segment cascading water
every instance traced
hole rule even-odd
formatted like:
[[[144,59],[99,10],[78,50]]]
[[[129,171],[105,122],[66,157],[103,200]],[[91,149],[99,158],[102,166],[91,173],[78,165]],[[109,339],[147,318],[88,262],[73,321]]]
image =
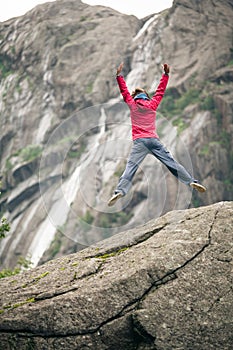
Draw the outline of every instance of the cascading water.
[[[86,245],[94,244],[106,236],[141,224],[160,215],[164,212],[168,195],[167,190],[167,172],[163,171],[161,164],[152,157],[148,156],[138,170],[140,179],[127,197],[122,200],[122,204],[111,209],[106,205],[118,179],[114,174],[119,166],[124,167],[131,145],[131,129],[128,108],[122,103],[118,103],[123,99],[119,97],[101,106],[94,106],[79,112],[59,125],[50,138],[43,152],[38,183],[41,191],[41,198],[31,202],[30,206],[12,221],[13,214],[8,213],[8,218],[12,225],[11,233],[1,245],[1,254],[5,261],[16,252],[20,252],[25,256],[29,256],[35,267],[54,238],[58,229],[74,241]],[[144,84],[143,80],[150,63],[151,48],[153,40],[145,40],[143,36],[145,31],[150,32],[158,16],[154,16],[147,21],[144,26],[133,39],[134,43],[140,41],[132,59],[132,69],[126,77],[127,84],[130,90],[139,85]],[[103,227],[85,222],[85,216],[88,211],[92,211],[95,215],[110,214],[117,214],[125,211],[134,194],[140,198],[134,205],[130,220],[115,227]],[[176,130],[166,119],[161,117],[157,124],[162,126],[160,135],[169,149],[176,150]],[[35,138],[38,143],[44,139],[46,131],[50,127],[54,112],[46,108],[46,99],[53,99],[52,95],[44,94],[45,106],[43,115]],[[87,141],[86,147],[76,164],[70,165],[68,158],[69,152],[73,144],[83,138]],[[170,201],[170,209],[186,206],[189,198],[189,192],[185,192],[184,187],[179,185],[176,198]],[[49,74],[44,76],[45,86],[52,79]],[[64,168],[68,168],[68,175],[64,176]],[[28,236],[28,227],[33,228]],[[14,233],[17,227],[17,239]],[[66,230],[67,222],[70,227]],[[22,247],[23,241],[27,243]],[[154,82],[158,82],[157,76]],[[20,226],[20,235],[18,232]]]

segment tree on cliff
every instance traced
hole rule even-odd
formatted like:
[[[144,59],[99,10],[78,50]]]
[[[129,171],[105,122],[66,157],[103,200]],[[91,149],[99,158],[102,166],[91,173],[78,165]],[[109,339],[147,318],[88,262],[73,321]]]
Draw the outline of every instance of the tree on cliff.
[[[0,229],[0,239],[5,237],[6,232],[9,232],[10,228],[10,226],[5,217],[3,217],[1,218]],[[0,184],[0,189],[1,187],[1,182]],[[0,194],[1,196],[1,192],[0,190]]]
[[[30,268],[31,264],[31,263],[30,259],[27,259],[23,257],[21,257],[18,259],[17,266],[13,269],[4,269],[0,271],[0,278],[2,278],[20,273],[21,270]],[[1,218],[0,227],[0,239],[5,238],[6,234],[6,233],[10,231],[10,225],[5,217],[3,217]],[[1,184],[0,182],[0,186],[1,188]],[[0,194],[1,196],[1,192],[0,190]]]

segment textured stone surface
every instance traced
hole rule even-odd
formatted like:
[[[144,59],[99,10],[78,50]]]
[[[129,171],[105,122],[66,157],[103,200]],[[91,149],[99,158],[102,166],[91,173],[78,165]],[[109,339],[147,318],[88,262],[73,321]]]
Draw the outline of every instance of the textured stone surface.
[[[152,17],[140,20],[133,16],[127,16],[102,6],[90,6],[77,0],[60,0],[38,6],[24,16],[0,23],[0,158],[0,174],[2,185],[1,210],[11,223],[11,233],[0,245],[0,262],[3,267],[14,268],[19,256],[31,255],[34,262],[43,257],[42,261],[76,251],[82,246],[91,244],[115,233],[136,226],[171,210],[211,204],[220,201],[233,199],[232,174],[233,125],[232,40],[232,1],[205,0],[201,1],[174,0],[172,8]],[[157,120],[160,138],[177,159],[209,189],[205,194],[191,193],[187,187],[180,183],[163,167],[151,157],[147,157],[134,180],[133,191],[113,216],[106,204],[122,172],[131,146],[131,135],[127,108],[123,106],[115,80],[115,68],[123,59],[125,63],[124,74],[130,89],[140,84],[152,92],[157,85],[161,72],[161,65],[165,60],[172,66],[168,88],[173,88],[176,96],[185,97],[190,88],[198,90],[198,97],[195,101],[189,100],[187,106],[171,119],[159,113]],[[45,209],[41,192],[41,184],[49,186],[48,196],[49,202]],[[72,191],[74,195],[64,199],[59,191],[61,178],[65,193]],[[213,99],[211,106],[203,111],[202,104],[208,96]],[[51,214],[58,211],[57,206],[64,214],[61,220],[54,219]],[[30,154],[35,146],[40,148],[42,152]],[[80,132],[86,142],[79,142]],[[59,240],[60,249],[53,248]],[[181,131],[174,123],[185,127]],[[48,142],[54,137],[53,144],[48,146]],[[89,227],[86,218],[93,220]],[[44,168],[40,168],[42,155]],[[36,251],[37,246],[43,246],[40,251]],[[22,157],[29,153],[27,161]]]
[[[161,350],[180,349],[207,350],[214,349],[231,350],[233,326],[232,264],[233,202],[221,202],[210,206],[170,212],[158,219],[150,221],[146,225],[117,235],[81,252],[58,259],[19,275],[1,280],[0,299],[0,346],[5,349],[72,349],[93,349],[97,350],[112,349],[152,349]]]

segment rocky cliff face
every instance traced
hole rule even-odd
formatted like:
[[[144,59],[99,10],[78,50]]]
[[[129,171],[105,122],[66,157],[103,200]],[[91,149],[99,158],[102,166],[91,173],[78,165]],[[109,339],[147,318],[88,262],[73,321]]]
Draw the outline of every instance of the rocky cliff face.
[[[1,281],[0,298],[0,344],[2,349],[71,349],[120,350],[124,349],[153,350],[183,349],[204,350],[217,349],[228,350],[232,349],[232,304],[233,300],[232,285],[232,266],[233,202],[222,202],[210,206],[170,212],[165,215],[142,226],[116,235],[91,248],[85,249],[78,253],[57,259],[17,276],[6,278]]]
[[[232,78],[233,72],[232,57],[232,1],[175,1],[171,9],[142,20],[100,6],[92,7],[76,0],[62,0],[38,6],[24,16],[0,24],[1,122],[1,167],[2,187],[1,208],[12,225],[11,232],[0,246],[1,262],[3,266],[14,266],[19,256],[29,254],[34,264],[56,256],[70,253],[121,231],[139,225],[172,209],[179,209],[232,199]],[[161,63],[168,61],[172,67],[169,88],[158,112],[158,128],[161,139],[177,158],[208,187],[207,193],[200,197],[175,180],[164,168],[152,158],[148,157],[135,178],[133,190],[129,196],[111,211],[106,204],[123,169],[131,145],[128,110],[121,102],[115,80],[115,68],[123,59],[125,63],[125,76],[130,90],[136,85],[146,86],[152,92],[157,85],[161,72]]]

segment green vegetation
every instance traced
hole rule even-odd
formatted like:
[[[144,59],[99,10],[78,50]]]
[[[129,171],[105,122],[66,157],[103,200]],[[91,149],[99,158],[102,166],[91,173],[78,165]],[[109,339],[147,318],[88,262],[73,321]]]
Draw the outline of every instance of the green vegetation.
[[[192,201],[193,207],[197,208],[201,206],[201,203],[200,198],[194,195],[192,199]]]
[[[188,105],[197,104],[199,109],[205,111],[210,111],[211,117],[216,119],[217,123],[218,133],[212,137],[212,141],[207,144],[204,144],[199,151],[199,155],[208,158],[216,146],[217,147],[221,147],[227,150],[227,153],[229,169],[232,169],[233,165],[233,153],[231,149],[231,134],[228,130],[224,129],[223,120],[223,116],[216,103],[214,96],[214,89],[211,89],[211,83],[207,84],[205,87],[195,88],[195,82],[193,82],[193,87],[181,95],[176,88],[167,89],[159,110],[166,118],[170,119],[173,125],[177,127],[178,134],[182,133],[189,123],[185,119],[185,115],[184,110]],[[230,193],[232,193],[233,188],[230,184],[232,183],[232,177],[230,173],[224,174],[225,180],[222,179],[224,187],[228,193],[226,197],[230,198]],[[199,206],[202,204],[198,198],[193,197],[192,201],[194,206]],[[233,61],[231,60],[228,65],[231,65]]]
[[[159,111],[166,117],[172,120],[172,124],[178,128],[178,135],[189,125],[185,121],[184,111],[187,106],[197,103],[201,110],[206,110],[210,111],[217,121],[218,126],[221,127],[222,123],[222,116],[220,112],[215,103],[213,96],[206,91],[202,91],[196,88],[192,88],[180,95],[176,88],[168,88],[162,101]],[[227,138],[225,137],[221,140],[226,140]]]
[[[38,276],[33,279],[34,282],[37,282],[41,279],[45,277],[49,274],[49,271],[47,271]]]
[[[177,90],[173,88],[167,88],[166,92],[161,103],[159,107],[159,111],[167,117],[170,118],[175,115],[177,114],[175,110],[175,102],[180,96]]]
[[[93,89],[93,87],[94,83],[93,82],[89,83],[86,87],[85,92],[88,94],[92,93]]]
[[[14,309],[29,303],[33,303],[35,302],[35,298],[34,297],[32,298],[28,298],[27,300],[18,302],[18,303],[6,305],[2,307],[4,308],[0,310],[0,314],[4,312],[6,310],[10,309]]]
[[[18,260],[16,267],[12,269],[4,269],[0,271],[0,279],[3,278],[11,276],[18,274],[23,270],[28,269],[30,268],[32,264],[30,260],[31,259],[25,259],[27,258],[20,257]]]
[[[82,216],[82,220],[86,222],[88,224],[92,224],[94,220],[94,218],[90,212],[91,211],[87,211],[83,217]]]
[[[207,144],[208,145],[204,145],[201,150],[200,149],[199,155],[205,156],[209,154],[209,145]]]
[[[28,145],[28,146],[15,152],[7,158],[5,167],[7,171],[11,170],[13,167],[13,158],[18,158],[17,160],[17,164],[21,162],[30,162],[41,156],[43,149],[40,145]]]
[[[12,54],[15,55],[16,51],[15,46],[11,46],[10,49]]]
[[[30,268],[31,264],[32,264],[30,260],[22,257],[21,256],[18,260],[16,267],[13,269],[4,269],[0,271],[0,279],[6,277],[7,277],[18,274],[20,273],[22,269],[26,269]],[[2,219],[1,217],[0,230],[0,239],[1,239],[5,238],[6,234],[6,233],[10,231],[10,225],[5,217],[3,217]],[[1,184],[0,182],[0,186],[1,188]],[[1,195],[1,191],[0,193]]]
[[[21,269],[20,267],[16,267],[12,270],[13,269],[4,269],[0,271],[0,279],[3,278],[15,275],[20,273]]]
[[[77,140],[77,137],[73,135],[71,136],[65,137],[60,140],[59,143],[60,144],[65,144],[67,148],[70,146],[70,148],[67,155],[68,155],[68,158],[75,158],[79,159],[84,151],[85,151],[87,143],[87,141],[85,137],[82,137]]]
[[[80,21],[81,22],[83,22],[87,20],[87,17],[86,16],[81,16]]]
[[[73,145],[69,151],[68,153],[68,157],[70,158],[74,158],[79,159],[85,150],[87,145],[87,140],[84,138],[80,138],[78,141],[78,143]]]
[[[211,111],[215,110],[215,105],[214,100],[212,96],[209,95],[205,97],[200,106],[202,110],[207,110]]]
[[[20,150],[19,156],[23,159],[21,160],[28,162],[33,160],[39,157],[42,153],[42,147],[39,145],[30,145],[25,148]]]
[[[226,189],[229,193],[233,193],[233,184],[231,180],[229,179],[225,179],[223,182]]]
[[[79,224],[81,228],[84,232],[88,232],[91,228],[91,226],[89,226],[93,223],[94,219],[94,216],[90,213],[92,212],[88,211],[81,217],[80,216]]]
[[[10,231],[10,225],[5,217],[2,217],[0,223],[0,239],[5,238],[6,233]],[[1,191],[1,187],[2,185],[0,181],[0,183],[0,189]],[[0,194],[1,196],[1,192],[0,190]]]
[[[186,107],[191,104],[193,104],[197,102],[199,102],[200,91],[194,88],[192,88],[183,94],[180,98],[175,101],[175,107],[179,110],[181,111]]]
[[[184,109],[189,105],[202,102],[200,97],[201,91],[195,88],[190,89],[181,95],[179,93],[176,88],[168,88],[162,101],[159,110],[164,116],[172,120],[172,124],[177,127],[178,134],[183,133],[184,129],[188,127],[188,123],[185,122],[184,117]],[[204,106],[206,108],[207,101]]]
[[[55,235],[53,240],[49,248],[49,255],[50,259],[53,259],[59,252],[61,248],[62,244],[62,238],[64,230],[64,226],[63,228],[58,229],[58,230]]]
[[[220,112],[217,108],[215,104],[213,96],[207,95],[203,100],[200,105],[200,107],[202,110],[206,110],[210,111],[217,120],[218,126],[222,125],[221,124],[221,121],[222,117]]]
[[[159,108],[161,113],[163,113],[166,117],[171,118],[174,116],[182,114],[184,109],[189,105],[195,103],[200,102],[200,97],[201,91],[197,89],[193,88],[192,88],[180,95],[176,88],[168,88],[164,96],[160,106]]]
[[[98,221],[97,225],[100,227],[104,228],[115,227],[123,225],[127,223],[133,216],[133,214],[132,213],[128,213],[121,211],[123,212],[109,213],[103,213],[98,217]]]
[[[22,288],[26,288],[30,285],[33,285],[37,283],[42,279],[48,275],[49,273],[49,271],[47,271],[38,276],[34,277],[33,278],[30,282],[28,282],[23,285],[22,284]]]
[[[65,143],[73,144],[75,141],[75,136],[66,136],[64,137],[57,142],[60,144],[67,144]]]
[[[227,132],[227,131],[223,129],[218,135],[217,134],[220,144],[230,152],[232,152],[231,147],[231,140],[232,136],[230,132]]]
[[[11,66],[11,62],[10,58],[2,54],[0,54],[0,78],[5,78],[9,75],[13,73],[12,67]]]
[[[179,136],[188,126],[188,124],[184,122],[183,118],[180,117],[172,121],[172,124],[177,127],[177,132]]]
[[[209,142],[209,144],[204,145],[200,151],[199,154],[204,156],[209,154],[212,147],[220,145],[221,146],[224,148],[228,149],[229,146],[230,148],[230,134],[229,134],[225,131],[223,131],[217,135],[216,136],[216,141],[213,141]]]
[[[0,239],[5,237],[5,234],[10,231],[10,225],[5,217],[4,216],[1,220],[0,227]]]
[[[129,249],[129,247],[125,247],[123,248],[122,248],[116,251],[110,253],[102,254],[104,255],[99,255],[95,256],[95,258],[102,259],[104,260],[108,258],[113,257],[120,254],[125,251]]]

